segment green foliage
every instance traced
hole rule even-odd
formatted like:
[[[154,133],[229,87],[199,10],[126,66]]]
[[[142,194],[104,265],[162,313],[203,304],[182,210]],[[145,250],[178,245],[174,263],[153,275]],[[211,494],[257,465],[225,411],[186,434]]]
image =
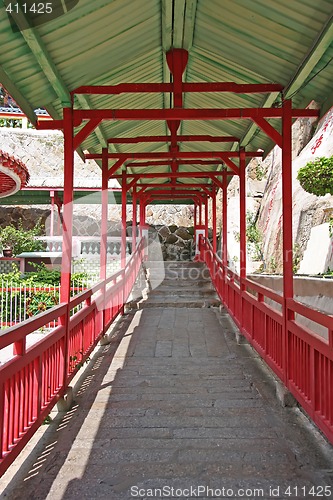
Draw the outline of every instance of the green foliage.
[[[299,170],[297,178],[304,190],[317,196],[323,196],[328,193],[333,195],[333,157],[328,158],[326,157],[321,157],[309,162]]]
[[[42,425],[47,425],[52,423],[52,418],[49,414],[48,417],[47,415],[42,423]]]
[[[267,167],[266,167],[262,164],[258,164],[255,169],[256,179],[259,181],[261,181],[265,176],[267,172]]]
[[[329,222],[329,235],[331,239],[333,236],[333,217],[330,217]]]
[[[17,119],[13,119],[3,118],[5,119],[0,119],[0,127],[15,128],[22,128],[22,120]]]
[[[246,235],[249,242],[254,243],[261,243],[262,237],[262,236],[256,224],[256,218],[255,214],[249,211],[247,211],[246,218]]]
[[[47,268],[44,263],[39,264],[33,263],[29,263],[37,270],[32,272],[27,273],[20,279],[27,283],[34,284],[35,286],[48,285],[59,285],[61,277],[61,271],[57,269],[52,270]],[[71,275],[72,284],[80,286],[84,286],[87,282],[88,278],[88,274],[84,272],[79,272],[73,273]]]
[[[256,217],[254,212],[247,211],[246,216],[246,230],[247,248],[251,255],[254,260],[258,260],[262,259],[262,250],[261,252],[262,244],[262,235],[256,224]],[[240,234],[238,231],[234,231],[234,237],[237,242],[241,241],[240,240]]]
[[[293,248],[293,273],[296,274],[299,269],[302,258],[302,254],[301,247],[297,244],[295,244]]]
[[[4,285],[12,288],[11,292],[0,291],[0,315],[4,324],[14,320],[25,319],[36,315],[58,304],[60,292],[59,288],[60,278],[60,271],[56,270],[48,270],[43,263],[42,265],[35,265],[36,271],[22,275],[13,264],[13,272],[1,275],[1,280]],[[73,273],[71,276],[71,286],[82,288],[86,286],[88,275],[85,273]],[[78,292],[74,290],[70,293],[73,295]],[[12,304],[10,308],[10,300]]]
[[[19,220],[16,228],[13,224],[12,224],[0,229],[0,243],[3,249],[7,248],[11,248],[14,256],[18,255],[23,252],[41,251],[44,247],[42,242],[35,239],[36,236],[40,236],[43,232],[43,228],[40,219],[32,229],[28,230],[23,228],[22,220]]]
[[[271,257],[268,268],[273,274],[275,274],[277,270],[277,265],[276,261],[274,257]]]

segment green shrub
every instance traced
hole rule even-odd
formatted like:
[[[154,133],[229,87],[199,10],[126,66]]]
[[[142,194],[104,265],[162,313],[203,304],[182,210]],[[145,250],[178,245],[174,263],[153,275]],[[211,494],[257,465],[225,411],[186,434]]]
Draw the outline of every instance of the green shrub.
[[[60,292],[59,288],[60,278],[60,271],[56,270],[49,270],[43,265],[35,265],[36,271],[22,275],[15,267],[11,273],[1,274],[1,281],[4,288],[12,288],[10,292],[0,291],[0,317],[3,323],[8,323],[17,321],[34,316],[58,304]],[[77,287],[82,288],[86,286],[87,280],[87,273],[74,273],[70,276],[72,280],[71,285]],[[75,295],[78,291],[72,290],[71,296]]]
[[[19,220],[16,228],[13,224],[0,228],[0,242],[2,249],[11,248],[14,256],[21,254],[23,252],[28,252],[39,251],[43,250],[44,246],[42,241],[34,239],[36,236],[40,236],[43,232],[43,228],[40,219],[32,229],[28,230],[23,228],[22,220]]]
[[[317,196],[323,196],[328,193],[333,195],[333,157],[328,158],[324,157],[321,157],[309,162],[299,170],[297,178],[300,183],[302,188],[306,191]]]

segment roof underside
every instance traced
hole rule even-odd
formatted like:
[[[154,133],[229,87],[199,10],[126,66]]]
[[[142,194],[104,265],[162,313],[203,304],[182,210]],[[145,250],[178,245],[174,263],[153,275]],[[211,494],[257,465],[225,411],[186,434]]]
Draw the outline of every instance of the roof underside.
[[[189,56],[182,82],[234,82],[240,84],[276,83],[283,86],[283,97],[293,97],[293,107],[306,107],[313,99],[319,103],[323,113],[332,105],[333,69],[333,49],[332,2],[328,0],[255,0],[157,0],[80,0],[72,10],[60,16],[50,15],[44,23],[34,26],[33,18],[27,28],[27,15],[13,14],[16,25],[24,30],[13,30],[4,7],[0,13],[1,68],[0,80],[28,117],[34,120],[34,108],[45,107],[54,119],[61,119],[63,106],[69,103],[71,91],[83,85],[114,85],[122,83],[168,83],[172,79],[166,61],[166,54],[170,49],[181,48],[188,50]],[[237,136],[241,142],[220,143],[200,142],[179,142],[180,152],[223,151],[237,151],[240,145],[251,151],[262,149],[267,153],[273,144],[270,138],[250,120],[183,120],[177,133],[184,135]],[[129,121],[102,121],[98,128],[82,143],[81,148],[92,153],[100,153],[110,137],[163,136],[171,134],[165,121]],[[173,107],[170,93],[146,93],[142,94],[100,95],[77,95],[74,103],[76,109],[160,109]],[[242,108],[269,107],[280,104],[282,94],[237,94],[216,93],[188,93],[183,96],[183,108]],[[156,143],[122,144],[109,145],[109,152],[168,152],[169,142],[163,141]],[[150,166],[134,170],[141,173],[167,173],[165,178],[146,178],[145,183],[167,183],[171,165]],[[216,165],[179,164],[179,172],[212,171],[222,167],[217,160]],[[196,184],[213,182],[207,179],[181,177],[176,182]],[[278,129],[279,120],[268,120]]]

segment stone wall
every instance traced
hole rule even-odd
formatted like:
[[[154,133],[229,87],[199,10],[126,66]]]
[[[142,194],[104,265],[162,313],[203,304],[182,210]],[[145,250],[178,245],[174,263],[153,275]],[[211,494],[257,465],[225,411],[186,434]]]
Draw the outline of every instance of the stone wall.
[[[33,228],[38,220],[41,220],[42,225],[44,226],[49,218],[51,210],[46,208],[27,208],[19,206],[17,207],[6,207],[0,206],[0,227],[4,227],[8,225],[12,224],[17,227],[17,222],[21,219],[23,228],[29,230]]]
[[[193,257],[194,251],[194,227],[188,227],[173,225],[168,226],[164,225],[157,225],[155,226],[150,226],[149,231],[149,242],[156,240],[156,235],[161,246],[161,255],[164,260],[189,260]]]

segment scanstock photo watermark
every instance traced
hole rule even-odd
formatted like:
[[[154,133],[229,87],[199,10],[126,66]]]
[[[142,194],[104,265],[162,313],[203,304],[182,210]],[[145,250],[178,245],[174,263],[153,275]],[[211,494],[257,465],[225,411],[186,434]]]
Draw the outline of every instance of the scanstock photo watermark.
[[[10,1],[8,0],[3,0],[4,7],[7,13],[13,32],[23,31],[46,23],[67,13],[77,6],[80,0],[57,0],[45,1],[23,0]]]
[[[283,499],[296,498],[331,498],[333,490],[331,486],[273,486],[269,486],[266,488],[259,488],[241,487],[237,488],[231,487],[211,487],[207,485],[199,485],[183,488],[166,485],[154,488],[147,488],[136,486],[131,486],[130,493],[132,498],[176,498],[180,499],[197,498],[232,498],[236,499],[277,498]]]

